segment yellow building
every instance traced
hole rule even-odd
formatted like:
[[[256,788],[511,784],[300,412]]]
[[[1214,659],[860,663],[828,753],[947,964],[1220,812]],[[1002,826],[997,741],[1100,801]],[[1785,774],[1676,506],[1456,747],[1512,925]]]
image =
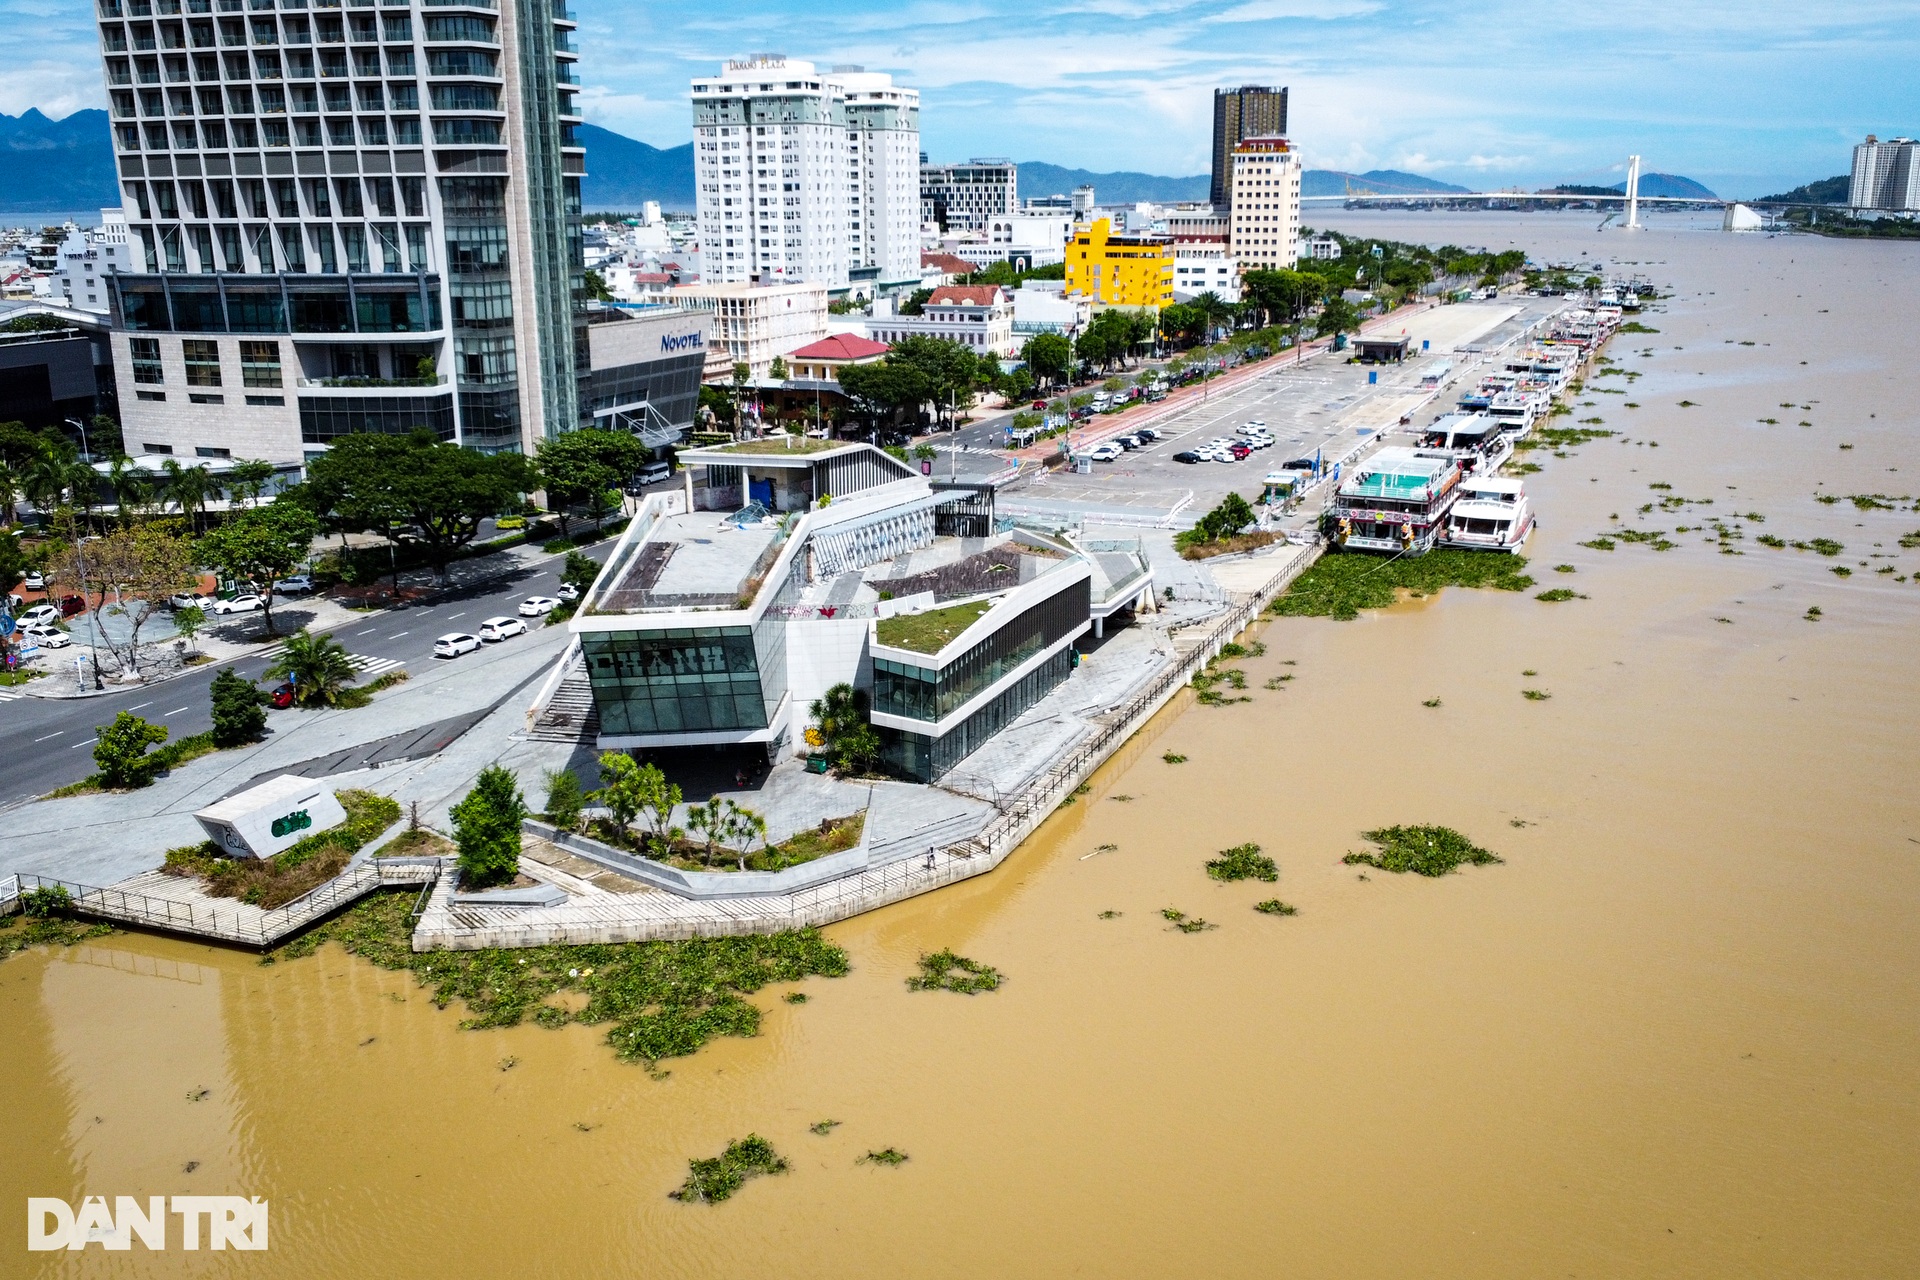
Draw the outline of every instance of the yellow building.
[[[1162,308],[1173,303],[1175,255],[1173,239],[1167,235],[1113,233],[1109,218],[1100,218],[1077,228],[1065,247],[1065,294],[1085,296],[1107,306]]]

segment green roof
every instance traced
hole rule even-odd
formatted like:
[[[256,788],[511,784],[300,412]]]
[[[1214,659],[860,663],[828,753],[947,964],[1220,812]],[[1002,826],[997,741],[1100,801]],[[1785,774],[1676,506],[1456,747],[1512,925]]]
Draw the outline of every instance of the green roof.
[[[738,442],[717,446],[702,446],[685,452],[755,454],[779,457],[801,456],[851,447],[852,442],[803,436],[788,436]]]
[[[982,599],[918,613],[901,615],[879,620],[877,627],[878,642],[883,645],[930,654],[936,654],[988,611],[993,602]]]

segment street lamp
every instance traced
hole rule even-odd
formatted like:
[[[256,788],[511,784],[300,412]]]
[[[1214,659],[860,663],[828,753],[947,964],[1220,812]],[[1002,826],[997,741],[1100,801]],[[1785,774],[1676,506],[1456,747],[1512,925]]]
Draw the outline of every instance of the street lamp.
[[[67,424],[75,426],[80,432],[82,443],[82,458],[89,463],[93,461],[87,438],[85,425],[79,419],[69,418],[65,420]]]

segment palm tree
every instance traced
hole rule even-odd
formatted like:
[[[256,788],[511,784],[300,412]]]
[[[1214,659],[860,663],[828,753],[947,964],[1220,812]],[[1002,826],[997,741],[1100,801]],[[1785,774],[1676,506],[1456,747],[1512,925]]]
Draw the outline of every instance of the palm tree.
[[[52,451],[43,451],[26,464],[19,477],[20,488],[36,510],[44,515],[49,514],[58,506],[72,478],[68,459]]]
[[[107,481],[119,510],[123,525],[130,525],[152,496],[152,485],[146,473],[125,456],[121,454],[110,461]]]
[[[287,639],[279,655],[265,673],[271,679],[292,681],[294,688],[294,700],[301,705],[323,704],[330,707],[337,705],[341,693],[356,677],[346,648],[333,640],[330,633],[313,636],[303,629]]]
[[[242,460],[233,464],[228,474],[231,495],[245,505],[250,506],[259,500],[275,472],[272,464],[262,460]]]
[[[67,464],[67,487],[72,503],[80,509],[85,523],[90,527],[92,510],[97,505],[100,476],[91,464],[77,459]]]
[[[169,497],[179,508],[183,516],[196,514],[203,517],[207,501],[220,493],[220,487],[206,465],[184,467],[172,459],[167,459],[162,465],[167,477],[166,488]],[[196,530],[203,528],[203,520],[196,518],[193,525]]]

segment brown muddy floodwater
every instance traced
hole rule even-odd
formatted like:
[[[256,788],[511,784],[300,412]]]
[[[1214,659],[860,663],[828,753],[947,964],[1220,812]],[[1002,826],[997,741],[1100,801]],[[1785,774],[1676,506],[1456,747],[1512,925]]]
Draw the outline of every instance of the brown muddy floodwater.
[[[998,874],[831,929],[855,964],[850,978],[807,981],[804,1006],[763,991],[764,1034],[716,1043],[657,1080],[610,1057],[596,1028],[462,1032],[412,984],[337,951],[267,968],[242,954],[131,934],[0,963],[0,1195],[4,1275],[632,1276],[1887,1277],[1920,1275],[1920,733],[1920,550],[1899,547],[1920,514],[1816,502],[1815,493],[1920,495],[1920,368],[1910,349],[1920,247],[1661,229],[1596,235],[1589,217],[1340,216],[1340,225],[1389,235],[1621,259],[1680,294],[1609,353],[1641,377],[1579,410],[1625,435],[1539,460],[1534,575],[1590,597],[1556,605],[1509,593],[1452,591],[1351,622],[1281,620],[1264,627],[1248,705],[1170,709]],[[25,1195],[260,1194],[273,1202],[268,1253],[26,1255],[18,1224]],[[1339,862],[1366,828],[1398,822],[1454,825],[1507,859],[1439,880],[1357,873]],[[716,1208],[669,1201],[687,1162],[755,1131],[794,1163]],[[1009,981],[991,995],[908,994],[902,983],[920,952],[947,946],[1001,968]],[[1666,493],[1714,503],[1644,518],[1681,546],[1577,546]],[[1280,884],[1214,885],[1201,861],[1249,839],[1280,860]],[[1692,527],[1736,511],[1764,514],[1728,556]],[[1757,533],[1844,543],[1839,557],[1757,545]],[[1168,930],[1164,906],[1219,922],[1193,936]],[[854,1163],[889,1144],[912,1156],[898,1169]],[[1300,907],[1291,919],[1249,909],[1275,893]]]

